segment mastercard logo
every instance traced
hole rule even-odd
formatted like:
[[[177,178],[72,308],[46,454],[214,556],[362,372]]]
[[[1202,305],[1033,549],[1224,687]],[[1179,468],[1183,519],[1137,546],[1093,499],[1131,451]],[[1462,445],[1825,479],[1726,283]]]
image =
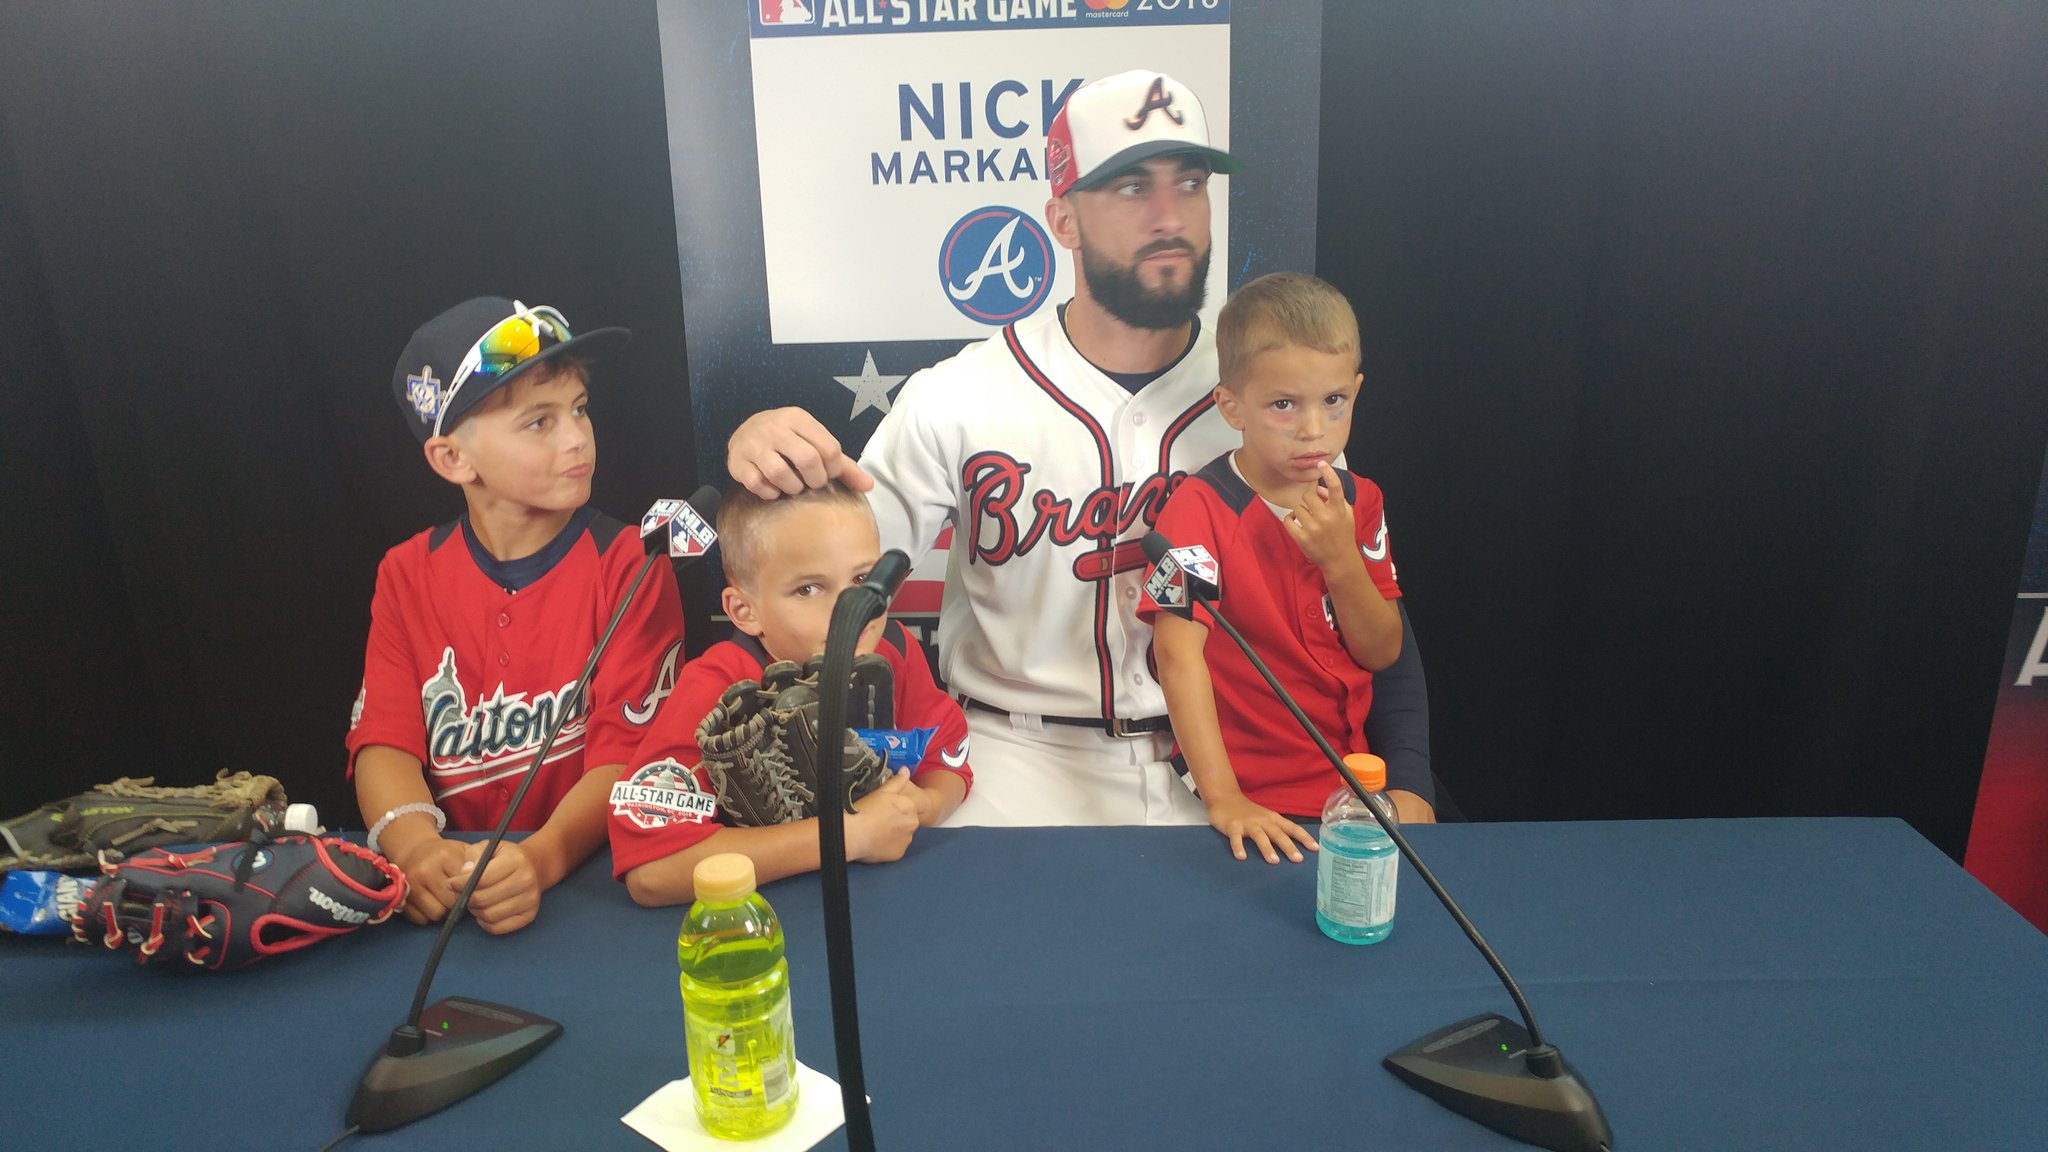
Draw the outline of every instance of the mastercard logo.
[[[1086,6],[1094,10],[1118,10],[1127,6],[1130,0],[1085,0]]]

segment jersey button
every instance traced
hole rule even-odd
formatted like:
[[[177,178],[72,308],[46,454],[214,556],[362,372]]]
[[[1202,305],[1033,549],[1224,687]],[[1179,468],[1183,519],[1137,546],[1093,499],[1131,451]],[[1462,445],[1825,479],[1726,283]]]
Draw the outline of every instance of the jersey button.
[[[510,660],[509,653],[501,652],[498,657],[498,663],[502,666],[509,666]]]
[[[509,613],[501,612],[497,618],[497,623],[500,628],[505,627],[509,625],[510,621]]]
[[[1146,418],[1143,413],[1133,414],[1132,421],[1133,425],[1137,426],[1141,426],[1145,424]]]

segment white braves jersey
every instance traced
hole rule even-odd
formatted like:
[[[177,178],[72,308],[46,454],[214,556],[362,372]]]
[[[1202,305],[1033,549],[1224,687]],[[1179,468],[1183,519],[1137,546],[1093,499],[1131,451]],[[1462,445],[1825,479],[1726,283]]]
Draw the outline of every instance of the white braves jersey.
[[[861,467],[878,482],[870,497],[884,547],[902,548],[914,559],[929,550],[948,520],[955,524],[939,627],[940,663],[948,688],[1010,711],[1054,716],[1141,718],[1165,715],[1164,696],[1150,664],[1151,628],[1134,617],[1147,565],[1140,544],[1178,480],[1241,442],[1214,409],[1212,391],[1218,380],[1213,338],[1205,328],[1179,361],[1134,396],[1087,361],[1071,344],[1055,310],[1047,310],[910,377],[861,455]]]

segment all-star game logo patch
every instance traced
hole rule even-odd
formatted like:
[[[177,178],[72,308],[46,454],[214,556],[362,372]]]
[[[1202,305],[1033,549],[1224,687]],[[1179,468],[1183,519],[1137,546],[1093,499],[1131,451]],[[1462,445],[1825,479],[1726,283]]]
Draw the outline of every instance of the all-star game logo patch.
[[[419,373],[406,375],[406,393],[407,401],[424,422],[431,422],[439,413],[442,402],[440,387],[441,381],[434,376],[431,365],[423,365]]]
[[[641,829],[658,830],[678,821],[698,824],[716,820],[716,797],[699,789],[694,771],[671,757],[646,765],[613,786],[610,795],[613,814],[629,820]]]

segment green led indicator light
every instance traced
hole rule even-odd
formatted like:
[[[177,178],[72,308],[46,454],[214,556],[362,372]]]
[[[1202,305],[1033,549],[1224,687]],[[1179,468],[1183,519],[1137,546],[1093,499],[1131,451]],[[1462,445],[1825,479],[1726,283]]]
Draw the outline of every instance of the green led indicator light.
[[[445,1031],[449,1029],[450,1025],[448,1021],[444,1020],[440,1026]],[[1502,1047],[1505,1051],[1505,1046]]]

